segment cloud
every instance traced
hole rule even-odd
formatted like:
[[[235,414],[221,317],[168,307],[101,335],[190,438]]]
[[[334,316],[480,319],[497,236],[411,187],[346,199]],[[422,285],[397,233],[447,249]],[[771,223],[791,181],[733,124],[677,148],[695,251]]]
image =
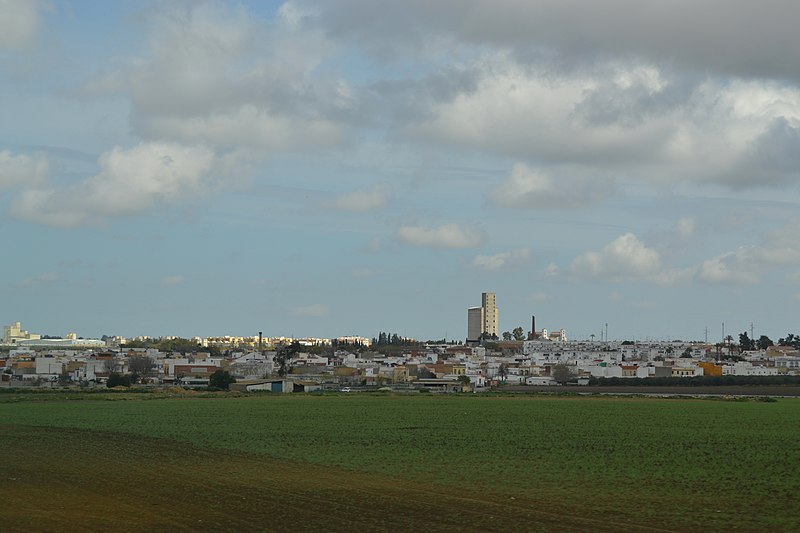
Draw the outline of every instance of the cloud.
[[[161,281],[161,285],[165,287],[170,287],[179,285],[183,284],[185,280],[182,275],[175,275],[171,276],[164,277]]]
[[[363,212],[373,211],[383,209],[387,204],[389,196],[389,190],[385,187],[377,186],[370,189],[353,191],[341,194],[335,200],[333,205],[336,209],[344,211]]]
[[[187,196],[203,194],[215,186],[221,175],[230,170],[227,166],[231,163],[225,158],[220,158],[210,149],[200,146],[186,146],[170,143],[144,143],[128,149],[117,147],[105,153],[99,158],[100,172],[94,176],[64,189],[49,188],[24,190],[10,210],[13,216],[27,221],[56,226],[73,226],[105,219],[111,216],[135,214],[146,210],[163,201],[175,201]]]
[[[397,237],[404,242],[414,246],[440,248],[474,248],[480,246],[485,240],[485,234],[477,229],[461,226],[452,223],[433,228],[428,228],[421,226],[401,226],[397,232]]]
[[[587,71],[559,72],[546,65],[525,67],[500,54],[472,65],[477,77],[476,87],[465,89],[444,100],[430,103],[425,117],[407,126],[411,136],[430,142],[439,142],[536,163],[535,167],[517,166],[505,183],[493,191],[493,200],[503,205],[539,207],[548,193],[559,203],[587,203],[608,194],[613,177],[659,184],[680,182],[721,184],[731,188],[773,187],[800,180],[798,162],[800,143],[800,89],[771,81],[718,80],[688,77],[634,63],[603,64]],[[573,186],[575,198],[556,194]]]
[[[655,250],[648,248],[631,233],[626,233],[613,241],[599,252],[587,252],[577,258],[572,262],[571,269],[573,273],[582,277],[618,279],[647,277],[657,274],[662,270],[662,260],[660,254]]]
[[[516,266],[530,258],[530,252],[526,247],[518,250],[496,254],[491,256],[483,255],[479,255],[474,258],[472,262],[472,267],[488,271],[493,271]]]
[[[724,253],[703,262],[700,266],[697,275],[698,281],[711,284],[755,284],[761,282],[761,276],[767,271],[785,266],[800,264],[800,246],[794,244],[783,247],[777,246],[775,242],[760,245],[742,246],[733,251]]]
[[[686,238],[690,237],[695,234],[696,223],[693,217],[682,217],[676,222],[675,226],[675,230],[679,236]]]
[[[31,44],[39,33],[41,22],[40,13],[47,6],[46,2],[39,0],[0,0],[0,50],[22,48]]]
[[[175,2],[149,11],[146,19],[150,45],[148,54],[131,60],[120,70],[107,73],[86,84],[83,92],[89,96],[120,93],[131,98],[131,125],[135,133],[147,140],[207,145],[220,149],[244,149],[259,157],[274,152],[333,147],[342,141],[342,132],[336,118],[354,104],[344,80],[316,75],[315,70],[334,47],[313,30],[299,31],[292,9],[282,9],[270,24],[244,6],[229,6],[223,2]]]
[[[800,49],[800,39],[792,22],[800,18],[800,7],[790,0],[767,0],[758,3],[724,0],[708,0],[700,4],[689,2],[649,2],[645,5],[632,4],[626,0],[599,0],[588,3],[578,0],[498,0],[440,0],[436,2],[413,0],[385,5],[359,0],[307,0],[290,2],[316,15],[308,17],[306,23],[322,27],[331,37],[354,43],[382,58],[437,50],[436,45],[447,50],[461,50],[465,48],[493,47],[511,50],[520,61],[552,60],[567,64],[579,64],[599,58],[639,58],[651,62],[672,64],[696,71],[746,77],[797,78],[800,71],[800,59],[784,51]],[[741,39],[745,27],[748,39]]]
[[[317,303],[318,304],[307,305],[309,306],[297,307],[291,310],[291,314],[296,317],[321,317],[329,315],[329,310],[327,306],[323,304]]]
[[[544,272],[545,276],[552,277],[557,276],[559,273],[559,266],[555,263],[551,263],[546,267]]]
[[[757,245],[742,246],[732,251],[727,251],[689,267],[672,267],[664,264],[662,256],[656,249],[647,246],[630,232],[620,236],[598,252],[590,251],[579,256],[571,263],[571,273],[580,279],[604,279],[614,281],[637,281],[669,286],[691,283],[748,285],[760,283],[763,275],[771,270],[800,265],[800,245],[794,237],[800,229],[800,222],[794,222],[766,234]],[[786,281],[794,279],[790,273]]]
[[[578,207],[600,201],[614,191],[613,180],[593,176],[564,174],[558,177],[530,167],[523,163],[516,163],[512,169],[510,176],[490,191],[491,199],[497,205],[509,207],[564,208]]]
[[[23,287],[33,287],[52,284],[62,279],[62,274],[55,272],[48,272],[38,275],[39,276],[28,277],[20,281],[16,286]]]
[[[25,189],[35,187],[44,183],[49,173],[49,163],[46,158],[39,156],[31,156],[23,154],[14,155],[8,150],[0,151],[0,192],[6,190]]]
[[[359,279],[368,278],[374,276],[375,272],[371,269],[367,268],[356,268],[351,271],[352,277]]]

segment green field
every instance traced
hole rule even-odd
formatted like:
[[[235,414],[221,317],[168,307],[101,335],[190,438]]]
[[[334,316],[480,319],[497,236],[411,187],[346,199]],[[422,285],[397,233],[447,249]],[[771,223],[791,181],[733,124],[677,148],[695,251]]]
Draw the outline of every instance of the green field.
[[[0,440],[4,469],[0,482],[4,530],[162,530],[430,530],[671,531],[704,530],[800,531],[800,445],[800,400],[761,402],[591,397],[375,396],[365,395],[160,398],[154,395],[60,396],[0,396]]]

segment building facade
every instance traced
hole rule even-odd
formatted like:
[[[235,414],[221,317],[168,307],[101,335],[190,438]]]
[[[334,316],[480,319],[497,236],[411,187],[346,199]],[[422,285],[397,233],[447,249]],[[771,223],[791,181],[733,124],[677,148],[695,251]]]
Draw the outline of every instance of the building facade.
[[[482,305],[484,316],[483,332],[487,334],[495,337],[499,335],[498,318],[498,309],[496,305],[496,297],[495,293],[491,292],[482,294]]]

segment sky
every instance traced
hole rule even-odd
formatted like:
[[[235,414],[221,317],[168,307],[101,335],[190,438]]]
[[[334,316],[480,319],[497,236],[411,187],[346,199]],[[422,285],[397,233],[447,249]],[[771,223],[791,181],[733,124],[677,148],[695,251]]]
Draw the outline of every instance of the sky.
[[[0,321],[47,335],[160,335],[373,336],[384,330],[419,339],[465,339],[468,307],[480,305],[482,292],[496,292],[501,331],[529,327],[534,314],[538,328],[565,329],[573,340],[599,336],[608,323],[608,339],[713,340],[747,331],[776,338],[799,331],[800,281],[800,78],[800,4],[791,0],[595,0],[403,0],[290,0],[285,2],[0,0]]]

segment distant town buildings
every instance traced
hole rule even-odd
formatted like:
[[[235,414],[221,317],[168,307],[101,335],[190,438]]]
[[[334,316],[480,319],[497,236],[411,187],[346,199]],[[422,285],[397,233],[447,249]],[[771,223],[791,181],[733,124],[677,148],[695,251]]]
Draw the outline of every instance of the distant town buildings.
[[[21,324],[18,320],[11,325],[3,327],[3,344],[17,344],[19,341],[32,340],[40,339],[40,335],[30,333],[21,329]]]

